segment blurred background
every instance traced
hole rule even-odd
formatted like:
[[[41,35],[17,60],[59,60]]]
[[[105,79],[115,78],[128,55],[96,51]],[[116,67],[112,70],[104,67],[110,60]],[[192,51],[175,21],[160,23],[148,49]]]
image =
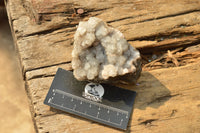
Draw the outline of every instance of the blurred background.
[[[0,133],[34,133],[33,123],[32,121],[28,103],[28,99],[26,94],[22,77],[22,74],[20,73],[20,69],[18,61],[18,58],[16,54],[14,45],[8,21],[7,19],[6,10],[3,3],[3,0],[0,0],[0,119]]]

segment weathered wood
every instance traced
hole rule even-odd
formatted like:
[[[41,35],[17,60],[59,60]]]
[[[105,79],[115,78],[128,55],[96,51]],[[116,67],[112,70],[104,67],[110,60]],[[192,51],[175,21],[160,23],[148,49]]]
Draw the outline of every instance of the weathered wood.
[[[176,66],[183,66],[187,64],[193,63],[199,61],[200,61],[200,44],[192,46],[186,48],[184,51],[182,47],[181,47],[171,51],[169,50],[164,54],[163,55],[158,57],[152,61],[151,61],[143,66],[143,70],[152,70],[162,68],[164,68]],[[172,63],[167,63],[170,62]],[[148,59],[147,60],[148,62]]]
[[[30,80],[36,78],[49,77],[54,76],[56,72],[58,67],[68,70],[72,70],[71,63],[66,63],[62,64],[53,66],[40,69],[34,70],[35,71],[30,71],[26,72],[25,78],[26,80]]]
[[[27,8],[36,1],[21,1],[17,0],[14,2],[19,4],[12,4],[12,0],[7,5],[8,13],[10,17],[11,25],[13,29],[15,38],[18,38],[16,43],[21,57],[21,61],[25,72],[30,70],[62,63],[71,61],[71,57],[70,53],[72,49],[73,39],[73,35],[76,29],[75,25],[81,20],[95,15],[108,22],[112,26],[121,30],[132,45],[144,51],[151,52],[153,47],[160,48],[178,47],[178,46],[195,44],[200,42],[200,24],[199,26],[200,20],[200,5],[199,1],[188,2],[186,1],[177,1],[171,0],[170,2],[154,1],[155,3],[148,2],[148,1],[128,3],[128,2],[113,4],[116,1],[104,2],[100,3],[104,6],[96,6],[96,4],[91,5],[81,3],[77,4],[75,1],[75,5],[78,5],[88,12],[86,16],[82,18],[80,17],[63,16],[62,14],[73,8],[71,1],[65,1],[67,3],[63,5],[64,1],[60,1],[53,2],[50,9],[49,4],[45,5],[45,1],[37,1],[35,9],[34,11],[31,10],[27,11]],[[30,12],[36,12],[36,14],[44,15],[49,14],[57,14],[56,16],[52,16],[51,21],[42,20],[40,25],[33,21],[32,15],[30,15]],[[60,8],[60,6],[64,7],[66,6],[70,8]],[[99,14],[96,14],[97,10]]]
[[[134,107],[134,112],[130,122],[128,131],[139,132],[189,132],[191,131],[196,132],[200,131],[200,126],[199,128],[200,120],[200,112],[199,108],[200,104],[200,82],[199,78],[200,72],[200,61],[196,64],[192,64],[187,66],[176,68],[157,70],[152,71],[148,72],[143,72],[138,82],[139,86],[124,86],[128,89],[134,90],[138,93]],[[29,89],[31,98],[35,112],[35,118],[37,127],[39,132],[65,132],[69,131],[78,132],[102,132],[102,130],[105,132],[117,132],[117,130],[103,126],[81,118],[56,110],[52,110],[47,106],[43,104],[43,101],[52,81],[52,80],[57,68],[55,67],[48,67],[45,71],[41,72],[40,70],[31,71],[27,73],[39,73],[46,74],[47,77],[41,78],[34,78],[27,81],[27,86]]]
[[[36,131],[41,132],[121,132],[121,131],[100,125],[84,119],[50,108],[42,103],[58,67],[71,70],[71,53],[73,41],[73,36],[75,32],[77,23],[82,20],[87,20],[89,17],[94,16],[101,18],[113,27],[121,30],[131,44],[143,52],[151,52],[155,50],[165,49],[182,46],[200,44],[200,0],[195,0],[191,1],[187,0],[153,0],[133,1],[125,0],[121,1],[111,0],[107,1],[97,0],[90,1],[84,0],[80,1],[72,0],[9,0],[6,4],[9,19],[15,42],[19,55],[23,71],[24,78],[26,83],[26,89],[32,103],[32,113]],[[129,89],[137,91],[138,94],[134,108],[134,112],[130,122],[128,132],[200,132],[200,100],[199,91],[200,82],[199,78],[200,72],[200,61],[194,61],[198,64],[192,64],[188,66],[143,72],[139,82],[139,86],[125,86]],[[79,7],[86,12],[82,15],[74,14]]]

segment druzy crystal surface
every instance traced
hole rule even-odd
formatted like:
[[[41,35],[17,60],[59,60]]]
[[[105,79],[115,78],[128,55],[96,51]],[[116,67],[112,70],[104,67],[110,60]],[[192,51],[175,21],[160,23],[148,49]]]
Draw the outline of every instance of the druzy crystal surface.
[[[129,44],[120,31],[109,26],[99,18],[92,17],[87,21],[81,21],[78,26],[77,30],[74,36],[74,47],[72,53],[72,68],[74,69],[73,73],[76,79],[82,81],[86,80],[96,82],[111,82],[134,83],[139,77],[141,70],[140,52]]]

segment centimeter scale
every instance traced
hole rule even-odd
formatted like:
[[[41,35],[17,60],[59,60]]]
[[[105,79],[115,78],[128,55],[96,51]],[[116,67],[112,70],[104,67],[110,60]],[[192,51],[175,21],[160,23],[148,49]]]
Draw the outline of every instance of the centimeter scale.
[[[126,130],[130,116],[131,115],[134,101],[135,100],[136,92],[116,87],[105,84],[100,84],[85,82],[77,81],[74,77],[72,72],[59,68],[56,74],[48,93],[45,99],[44,104],[45,104],[57,109],[89,119],[109,126],[121,129]]]

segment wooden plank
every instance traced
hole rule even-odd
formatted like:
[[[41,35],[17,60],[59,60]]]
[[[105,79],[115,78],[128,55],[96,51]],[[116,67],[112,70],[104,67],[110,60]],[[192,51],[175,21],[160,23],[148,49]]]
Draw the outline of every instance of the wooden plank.
[[[68,29],[64,30],[59,30],[51,33],[51,34],[36,36],[38,35],[26,37],[26,39],[19,39],[17,40],[18,52],[20,53],[21,57],[21,62],[25,71],[33,70],[33,69],[50,66],[65,63],[72,61],[71,60],[72,43],[73,39],[68,31]]]
[[[36,78],[49,77],[54,76],[56,72],[59,67],[64,69],[67,70],[72,70],[72,68],[71,63],[66,63],[62,64],[53,66],[40,69],[37,69],[33,71],[27,71],[25,77],[26,80],[30,80]]]
[[[138,82],[139,86],[125,86],[125,88],[133,90],[138,93],[134,107],[134,112],[130,122],[128,131],[139,132],[183,132],[188,132],[192,131],[196,132],[200,131],[200,109],[199,111],[200,103],[200,82],[199,78],[200,72],[200,62],[182,67],[167,69],[163,69],[146,72],[143,72]],[[53,109],[51,109],[47,106],[43,104],[43,101],[52,81],[53,77],[57,68],[53,67],[52,69],[51,67],[42,72],[45,74],[51,73],[50,77],[38,78],[34,78],[27,81],[27,85],[29,89],[29,94],[33,103],[34,113],[34,118],[36,122],[37,128],[39,132],[71,132],[69,131],[78,132],[118,132],[120,131],[110,128],[106,127],[78,117]],[[39,72],[41,75],[41,71],[35,70],[28,73],[35,73]]]
[[[104,10],[103,6],[98,8],[102,9],[101,13],[97,16],[108,22],[112,26],[121,30],[132,45],[144,52],[151,52],[157,49],[160,49],[200,43],[200,24],[200,15],[199,11],[200,6],[196,6],[200,3],[197,1],[192,2],[182,1],[183,2],[173,1],[174,4],[158,1],[149,8],[142,9],[142,6],[146,7],[146,4],[150,6],[151,2],[144,1],[139,3],[121,3],[121,7],[119,2],[115,8],[111,3],[115,1],[110,1],[109,8]],[[76,17],[69,21],[69,16],[62,16],[59,11],[58,15],[53,17],[51,21],[46,21],[39,25],[32,21],[31,16],[26,16],[27,12],[26,8],[23,8],[24,3],[18,4],[13,4],[11,0],[8,6],[9,11],[15,38],[17,38],[16,43],[19,51],[24,72],[40,68],[67,62],[71,61],[71,53],[73,41],[73,35],[76,29],[75,25],[81,20],[94,15],[89,5],[87,10],[91,10],[89,14],[83,18]],[[157,5],[164,6],[176,9],[175,6],[181,7],[186,6],[182,10],[178,7],[172,14],[171,10],[161,8]],[[47,8],[48,11],[39,12],[41,15],[50,12],[52,8]],[[136,4],[137,10],[133,10],[134,4]],[[54,15],[57,12],[53,11]],[[24,14],[20,17],[19,14]],[[16,10],[20,8],[20,11]],[[20,13],[16,15],[16,12]],[[119,17],[119,20],[116,18]]]
[[[116,22],[117,25],[120,25],[117,21],[121,20],[125,22],[121,24],[126,24],[132,22],[143,21],[150,19],[156,19],[161,17],[165,17],[184,13],[186,12],[190,12],[195,11],[200,9],[199,4],[200,4],[198,0],[194,0],[193,2],[189,2],[186,0],[179,1],[177,0],[170,0],[166,2],[167,1],[158,0],[154,1],[150,0],[138,1],[132,1],[130,2],[129,0],[117,1],[109,0],[111,1],[105,1],[97,0],[89,2],[86,0],[79,1],[69,0],[39,0],[41,1],[35,0],[26,0],[27,6],[28,7],[33,7],[35,8],[31,8],[30,12],[37,15],[42,17],[46,15],[58,13],[58,14],[65,13],[67,17],[70,17],[70,13],[74,12],[73,8],[81,8],[85,10],[85,11],[88,15],[92,14],[92,12],[100,11],[98,16],[101,17],[101,16],[106,20],[104,21],[113,22],[111,21]],[[136,20],[132,18],[137,18],[136,21],[132,20]],[[108,10],[109,11],[104,11],[104,10]],[[39,20],[42,21],[44,20]]]
[[[84,0],[80,1],[72,0],[9,0],[6,4],[9,20],[20,59],[26,84],[27,91],[32,104],[32,114],[36,127],[36,131],[41,132],[121,132],[121,131],[100,125],[84,119],[50,108],[42,103],[58,67],[71,70],[71,53],[73,41],[73,36],[75,32],[77,23],[82,20],[86,20],[92,16],[98,17],[109,23],[109,25],[122,31],[125,36],[132,45],[144,52],[150,52],[166,48],[177,47],[188,45],[200,44],[200,0],[195,0],[191,1],[187,0],[146,0],[129,2],[129,0],[118,1],[114,0],[105,1],[99,0],[94,0],[90,2]],[[139,86],[126,86],[127,89],[135,90],[138,94],[133,115],[127,132],[200,132],[199,123],[200,125],[200,104],[199,89],[200,83],[199,79],[200,69],[200,62],[183,67],[158,70],[147,72],[143,72],[139,82]],[[74,16],[74,8],[83,8],[85,12],[82,16],[77,14]]]
[[[110,2],[105,1],[99,2],[98,0],[88,3],[84,1],[78,2],[74,1],[64,1],[58,0],[51,3],[51,7],[47,4],[51,2],[45,0],[37,1],[27,0],[21,3],[17,0],[19,4],[9,5],[13,9],[10,9],[10,16],[14,19],[13,26],[17,31],[16,35],[19,37],[21,36],[25,36],[34,34],[38,34],[42,32],[50,30],[50,31],[67,26],[73,26],[70,24],[76,25],[79,21],[83,19],[87,19],[92,16],[95,15],[100,18],[107,22],[111,23],[115,28],[119,26],[123,27],[123,25],[138,23],[148,21],[170,17],[173,17],[189,13],[200,11],[200,2],[197,0],[192,1],[194,2],[188,2],[187,0],[179,1],[173,0],[167,1],[163,1],[157,0],[152,3],[152,1],[142,1],[138,2],[136,1],[132,3],[124,1],[117,3],[113,0],[108,1]],[[63,11],[59,11],[57,15],[52,17],[51,21],[46,21],[40,25],[38,25],[33,21],[29,11],[25,10],[30,6],[34,6],[36,9],[34,10],[43,10],[41,11],[33,11],[38,13],[36,14],[44,13],[40,15],[52,14],[57,13],[54,11],[55,7],[59,10],[63,8]],[[70,6],[74,3],[74,5],[78,5],[86,10],[91,11],[84,18],[76,17],[72,18],[69,16],[63,16],[63,13],[69,10],[69,7],[72,11],[73,6]],[[95,7],[98,10],[102,10],[100,14],[96,15],[95,11],[96,13]],[[26,14],[29,16],[22,16],[16,15],[17,12],[21,14]],[[59,7],[64,5],[69,5],[64,8]],[[23,22],[23,26],[18,24]],[[37,7],[41,8],[43,9],[37,9]],[[17,11],[18,8],[21,11]],[[92,10],[90,9],[94,10],[94,14]]]
[[[176,47],[185,45],[189,45],[195,43],[199,43],[200,37],[199,32],[200,34],[200,27],[198,23],[200,22],[199,12],[190,14],[174,17],[176,18],[168,18],[135,24],[136,28],[130,29],[125,32],[125,36],[132,38],[138,38],[138,36],[143,37],[153,37],[154,42],[150,44],[144,43],[147,45],[140,45],[142,41],[139,41],[139,46],[137,41],[129,41],[132,45],[144,51],[145,50],[149,52],[155,49],[148,50],[151,48],[159,48],[159,47],[163,48]],[[28,71],[33,69],[47,66],[61,63],[71,61],[71,55],[70,55],[72,48],[74,29],[70,28],[63,29],[57,30],[51,33],[38,36],[39,35],[30,36],[22,38],[17,41],[20,54],[21,54],[22,61],[25,71]],[[187,23],[195,26],[177,27]],[[158,39],[154,39],[157,35],[159,35]],[[184,21],[186,17],[188,21]],[[44,55],[49,55],[48,58]],[[163,26],[157,26],[157,24],[161,25]],[[159,40],[163,38],[162,42]],[[196,22],[192,19],[195,18]],[[144,30],[148,28],[150,30]],[[160,36],[161,33],[164,36]],[[176,26],[177,28],[172,28]],[[145,40],[149,40],[148,38]],[[132,32],[132,34],[129,33]]]

